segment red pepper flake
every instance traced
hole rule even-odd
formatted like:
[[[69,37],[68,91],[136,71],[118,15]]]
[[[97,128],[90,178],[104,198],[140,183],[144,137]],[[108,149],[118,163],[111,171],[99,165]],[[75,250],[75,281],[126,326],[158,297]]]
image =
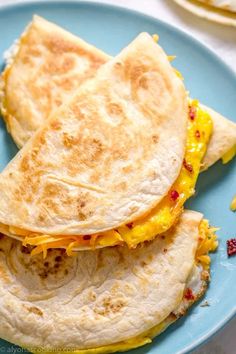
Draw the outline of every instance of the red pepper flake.
[[[191,173],[193,172],[193,166],[189,163],[186,161],[186,159],[183,160],[183,164],[185,168],[185,169]]]
[[[186,288],[185,292],[184,297],[186,300],[190,300],[190,301],[195,299],[195,297],[193,293],[191,288]]]
[[[200,138],[200,131],[198,130],[196,130],[195,134],[196,138]]]
[[[228,256],[231,256],[236,254],[236,238],[233,239],[233,238],[229,240],[227,240],[227,252]]]
[[[132,222],[125,225],[130,229],[134,228],[133,227],[133,223]]]
[[[83,238],[85,240],[90,240],[91,239],[91,235],[84,235]]]
[[[170,193],[170,198],[174,201],[175,201],[179,198],[179,194],[176,190],[172,190]]]
[[[196,115],[196,108],[195,107],[190,105],[189,108],[189,118],[192,120],[194,120]]]

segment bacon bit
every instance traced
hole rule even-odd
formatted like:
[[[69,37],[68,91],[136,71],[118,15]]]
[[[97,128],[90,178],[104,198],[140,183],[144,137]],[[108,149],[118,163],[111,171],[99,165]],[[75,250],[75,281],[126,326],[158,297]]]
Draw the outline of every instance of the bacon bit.
[[[186,161],[186,159],[183,160],[183,165],[187,171],[189,171],[191,174],[193,171],[193,166],[191,164]]]
[[[91,235],[84,235],[83,238],[85,240],[90,240],[91,239]]]
[[[132,222],[125,225],[130,229],[134,228],[133,227],[133,223]]]
[[[190,105],[189,108],[189,118],[192,120],[194,120],[196,115],[196,108],[195,107]]]
[[[172,190],[170,193],[170,198],[174,201],[175,201],[179,198],[179,194],[176,190]]]
[[[196,138],[200,138],[200,134],[199,130],[196,130],[195,134]]]
[[[236,254],[236,238],[228,240],[227,241],[227,252],[228,256],[231,256]]]
[[[26,246],[23,246],[22,244],[21,251],[23,254],[30,254],[31,252],[30,248]]]
[[[163,250],[164,253],[167,253],[167,249],[165,247]]]
[[[193,295],[192,289],[188,288],[187,287],[185,291],[184,298],[187,300],[194,300],[195,298],[194,293]]]

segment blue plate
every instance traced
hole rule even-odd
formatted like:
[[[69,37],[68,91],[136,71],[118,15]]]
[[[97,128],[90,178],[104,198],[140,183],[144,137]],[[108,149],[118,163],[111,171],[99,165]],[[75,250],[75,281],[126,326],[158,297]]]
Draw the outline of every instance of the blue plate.
[[[0,46],[1,59],[3,53],[22,32],[31,19],[34,12],[64,27],[112,55],[116,54],[134,38],[140,32],[158,33],[160,37],[160,43],[168,54],[177,55],[174,65],[180,70],[185,78],[185,83],[192,97],[196,97],[206,104],[212,107],[233,120],[236,119],[236,76],[227,66],[210,51],[198,42],[182,32],[167,24],[139,13],[121,8],[93,3],[64,1],[54,2],[42,1],[38,2],[11,6],[0,9],[0,31],[1,35]],[[218,251],[212,258],[212,280],[205,298],[210,303],[209,307],[194,306],[187,316],[172,326],[163,334],[154,340],[152,344],[131,352],[135,354],[147,353],[170,354],[187,353],[206,340],[226,323],[236,312],[235,300],[236,288],[236,257],[228,258],[226,252],[226,240],[236,235],[236,217],[229,209],[230,202],[236,191],[236,164],[232,162],[225,166],[218,163],[209,170],[201,175],[197,187],[197,194],[188,204],[189,208],[203,212],[212,224],[221,228],[219,232],[220,244]],[[17,150],[1,121],[0,130],[0,168],[4,167],[9,160],[14,156]],[[8,351],[10,344],[2,341],[0,345]],[[0,66],[4,64],[0,61]]]

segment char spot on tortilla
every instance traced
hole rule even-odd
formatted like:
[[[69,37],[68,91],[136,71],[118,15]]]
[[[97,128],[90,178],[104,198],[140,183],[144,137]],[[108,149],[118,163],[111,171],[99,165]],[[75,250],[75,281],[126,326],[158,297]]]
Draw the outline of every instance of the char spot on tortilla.
[[[27,312],[33,313],[37,315],[42,317],[43,316],[43,312],[38,308],[34,306],[32,307],[27,307],[25,308],[29,311]]]
[[[95,313],[103,316],[108,316],[112,314],[116,314],[122,310],[127,304],[125,300],[126,299],[121,298],[113,299],[109,296],[104,298],[103,298],[102,302],[99,307],[98,303],[94,309],[94,311]]]

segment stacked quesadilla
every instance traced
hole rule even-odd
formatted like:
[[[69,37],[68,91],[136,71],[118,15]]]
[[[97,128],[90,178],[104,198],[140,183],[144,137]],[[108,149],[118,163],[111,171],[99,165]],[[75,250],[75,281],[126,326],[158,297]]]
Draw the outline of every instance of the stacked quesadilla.
[[[142,34],[119,55],[113,59],[60,28],[36,16],[19,41],[18,46],[3,74],[2,109],[8,128],[20,147],[33,135],[31,139],[2,174],[2,213],[0,209],[0,230],[5,234],[21,240],[26,245],[37,246],[32,253],[45,252],[48,248],[66,247],[69,254],[73,249],[97,248],[126,243],[130,247],[135,247],[141,242],[152,239],[157,235],[168,230],[177,220],[182,211],[184,202],[194,193],[194,188],[201,166],[206,168],[235,147],[236,135],[236,126],[213,111],[199,105],[197,101],[188,99],[183,83],[169,63],[169,58],[148,34]],[[213,134],[205,160],[203,160],[213,129]],[[14,215],[5,211],[15,209]],[[63,100],[65,105],[56,110]],[[86,82],[90,74],[95,77]],[[227,140],[221,138],[226,135],[230,136]],[[98,71],[98,66],[106,62]]]
[[[192,196],[200,170],[205,169],[221,158],[226,163],[235,155],[236,125],[209,108],[189,98],[182,80],[171,64],[168,56],[149,34],[143,32],[114,58],[36,15],[8,56],[8,62],[1,78],[1,110],[9,132],[21,150],[0,175],[0,232],[4,235],[0,241],[0,258],[2,273],[0,280],[1,303],[0,318],[0,337],[36,352],[41,348],[46,352],[61,352],[65,349],[75,353],[109,353],[134,348],[148,343],[179,317],[205,292],[209,278],[210,252],[218,247],[214,231],[200,213],[183,210],[185,201]]]

